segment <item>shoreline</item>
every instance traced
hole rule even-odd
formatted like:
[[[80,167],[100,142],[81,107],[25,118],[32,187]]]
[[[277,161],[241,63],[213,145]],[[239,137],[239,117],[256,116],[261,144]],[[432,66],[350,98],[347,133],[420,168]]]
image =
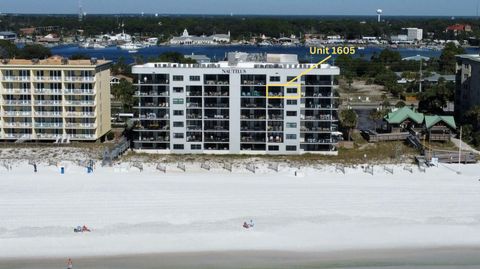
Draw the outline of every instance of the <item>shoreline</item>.
[[[153,253],[149,254],[135,255],[96,256],[82,257],[72,257],[74,268],[107,269],[154,268],[158,269],[167,268],[171,269],[182,268],[223,268],[227,269],[244,268],[371,268],[449,268],[476,268],[480,265],[479,246],[444,246],[446,247],[428,248],[367,249],[338,251],[312,252],[273,251],[237,251],[203,252]],[[20,268],[25,269],[41,269],[62,268],[69,257],[61,258],[0,258],[0,269]]]

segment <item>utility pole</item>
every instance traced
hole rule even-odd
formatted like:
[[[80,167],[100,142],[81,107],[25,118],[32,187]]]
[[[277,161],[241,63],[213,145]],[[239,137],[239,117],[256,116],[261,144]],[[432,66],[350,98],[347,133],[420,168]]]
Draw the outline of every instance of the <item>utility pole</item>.
[[[420,72],[419,76],[420,74],[419,85],[419,92],[422,93],[422,89],[423,73],[423,59],[420,59]]]

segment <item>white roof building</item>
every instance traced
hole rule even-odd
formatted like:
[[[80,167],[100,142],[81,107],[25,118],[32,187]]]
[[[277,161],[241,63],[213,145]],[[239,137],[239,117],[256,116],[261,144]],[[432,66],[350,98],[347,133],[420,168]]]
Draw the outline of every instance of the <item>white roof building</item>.
[[[181,36],[175,37],[174,37],[170,40],[170,44],[177,45],[214,45],[224,43],[229,43],[231,39],[230,38],[230,32],[227,33],[229,34],[216,34],[209,36],[204,35],[200,36],[196,36],[192,35],[189,34],[187,29],[185,29]]]

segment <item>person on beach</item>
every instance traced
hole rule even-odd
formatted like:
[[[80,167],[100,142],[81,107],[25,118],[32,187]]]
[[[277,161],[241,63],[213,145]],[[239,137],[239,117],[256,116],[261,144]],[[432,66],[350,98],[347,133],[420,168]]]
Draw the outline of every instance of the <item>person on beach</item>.
[[[67,269],[72,269],[73,267],[73,263],[70,257],[67,262]]]
[[[34,173],[37,173],[37,165],[35,164],[33,164],[34,169]]]

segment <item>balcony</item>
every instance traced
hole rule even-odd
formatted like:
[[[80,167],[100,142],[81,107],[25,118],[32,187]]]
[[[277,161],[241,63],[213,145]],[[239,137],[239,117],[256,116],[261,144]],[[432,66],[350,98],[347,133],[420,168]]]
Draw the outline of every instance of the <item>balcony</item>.
[[[66,78],[65,76],[65,81],[68,82],[95,82],[96,78],[94,76],[92,77],[73,76],[67,76]]]
[[[62,102],[58,100],[38,100],[34,102],[35,106],[61,106],[62,104]]]
[[[43,76],[35,76],[34,78],[36,81],[47,82],[51,81],[52,82],[59,82],[63,79],[60,77]]]
[[[35,128],[51,128],[56,129],[63,128],[63,123],[52,123],[39,122],[35,123]]]
[[[35,89],[34,93],[37,94],[46,94],[61,95],[61,90],[59,89]]]
[[[32,135],[30,134],[20,134],[6,133],[4,137],[8,139],[31,139]]]
[[[24,122],[4,122],[4,127],[7,128],[31,128],[33,126],[31,122],[26,123]]]
[[[4,113],[2,115],[5,117],[30,117],[32,116],[32,112],[30,111],[4,111]]]
[[[4,100],[3,103],[5,105],[23,106],[31,106],[32,104],[33,103],[29,100]]]
[[[30,94],[31,92],[31,90],[29,89],[5,89],[3,93],[6,94]]]
[[[95,117],[95,113],[93,112],[66,112],[66,117]]]
[[[80,101],[71,100],[67,100],[66,102],[65,100],[65,105],[74,106],[95,106],[95,101],[88,101],[84,100]]]
[[[64,92],[65,94],[70,95],[93,95],[95,94],[95,90],[91,89],[65,89]]]
[[[97,128],[97,125],[94,123],[66,123],[65,127],[68,128],[88,129],[93,129]]]
[[[30,81],[30,77],[28,76],[5,76],[4,79],[4,81]]]
[[[62,117],[62,112],[35,112],[35,117]]]
[[[84,139],[91,140],[96,139],[96,135],[94,134],[78,134],[72,135],[74,134],[70,134],[68,135],[67,136],[67,137],[74,140],[77,139]]]

